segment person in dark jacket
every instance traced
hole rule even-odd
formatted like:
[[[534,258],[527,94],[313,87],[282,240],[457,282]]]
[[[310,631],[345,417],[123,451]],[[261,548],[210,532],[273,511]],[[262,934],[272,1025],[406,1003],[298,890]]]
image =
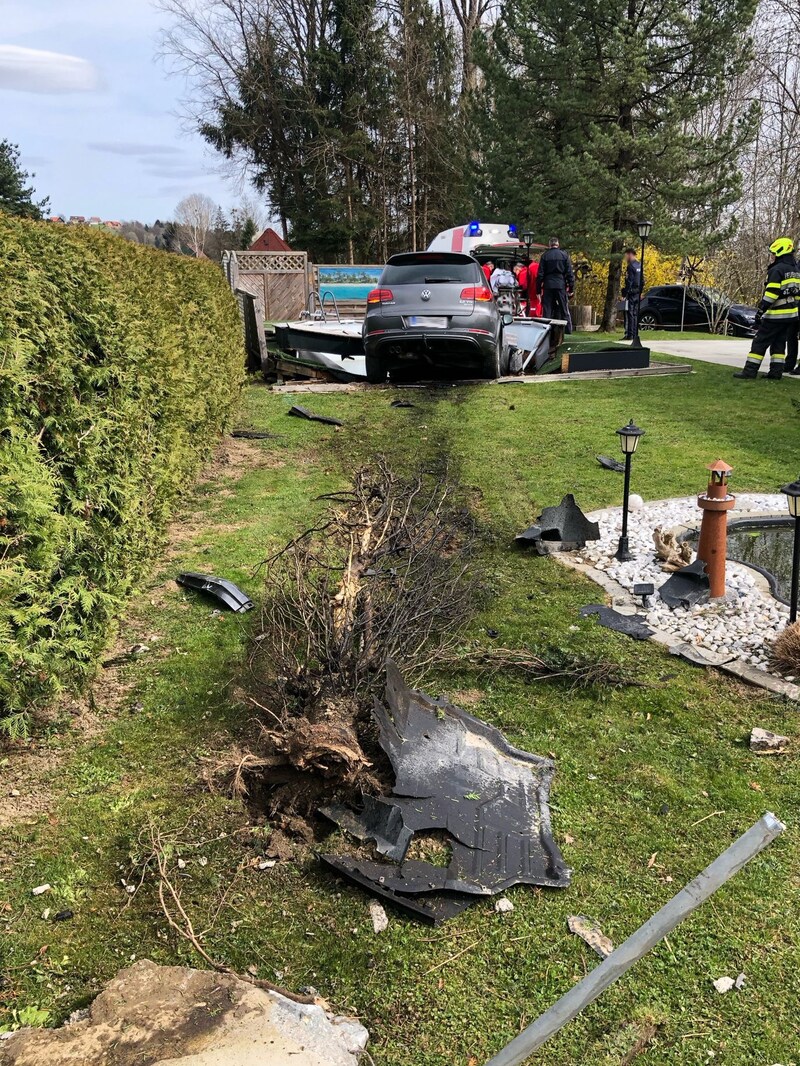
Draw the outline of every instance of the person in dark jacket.
[[[568,254],[560,248],[560,243],[558,237],[550,237],[548,250],[540,256],[538,272],[536,279],[536,293],[541,297],[542,317],[547,318],[564,319],[567,323],[566,332],[571,332],[571,321],[568,302],[574,291],[575,277],[573,266]],[[563,329],[553,330],[553,342],[551,352],[558,345],[563,334]]]
[[[800,376],[800,364],[798,361],[798,343],[800,336],[800,307],[798,313],[799,317],[788,326],[785,372],[794,376]],[[796,267],[800,267],[797,257],[793,252]]]
[[[798,308],[800,301],[800,270],[793,254],[794,245],[790,238],[782,237],[774,241],[769,248],[771,258],[764,293],[757,309],[756,321],[758,329],[751,346],[744,368],[733,376],[742,379],[755,379],[768,349],[770,353],[770,368],[766,377],[772,380],[780,380],[784,370],[787,340],[790,330],[797,330]]]
[[[624,340],[635,340],[638,335],[638,320],[639,308],[642,291],[642,265],[636,257],[636,251],[632,248],[627,248],[624,253],[626,264],[626,274],[622,290],[622,295],[626,302],[626,308],[624,314],[625,331]]]

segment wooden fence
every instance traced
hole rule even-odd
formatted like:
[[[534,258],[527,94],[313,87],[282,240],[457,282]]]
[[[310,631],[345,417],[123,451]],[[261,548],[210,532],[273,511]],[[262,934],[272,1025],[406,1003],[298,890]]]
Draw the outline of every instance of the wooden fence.
[[[307,306],[309,291],[309,269],[307,252],[266,252],[230,251],[223,254],[223,265],[229,283],[234,292],[245,292],[254,296],[256,311],[262,321],[275,322],[297,319]]]

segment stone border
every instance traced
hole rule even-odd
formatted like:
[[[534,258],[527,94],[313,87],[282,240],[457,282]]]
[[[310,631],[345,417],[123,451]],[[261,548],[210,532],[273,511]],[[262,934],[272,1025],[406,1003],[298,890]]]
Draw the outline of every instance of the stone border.
[[[753,666],[734,655],[724,656],[701,648],[662,630],[655,629],[642,615],[642,619],[654,632],[649,639],[665,647],[669,652],[694,665],[717,669],[747,683],[800,703],[800,686]],[[612,605],[619,613],[630,616],[641,616],[640,604],[626,588],[602,571],[578,558],[573,553],[551,552],[550,556],[569,568],[584,575],[603,588],[609,597]],[[782,512],[741,511],[736,513],[736,519],[785,517]],[[761,573],[748,566],[762,592],[775,599],[768,581]],[[597,520],[600,514],[617,508],[603,508],[586,515],[591,520]],[[691,531],[698,527],[683,525],[672,527],[675,533]],[[673,503],[684,497],[646,502],[649,504]]]

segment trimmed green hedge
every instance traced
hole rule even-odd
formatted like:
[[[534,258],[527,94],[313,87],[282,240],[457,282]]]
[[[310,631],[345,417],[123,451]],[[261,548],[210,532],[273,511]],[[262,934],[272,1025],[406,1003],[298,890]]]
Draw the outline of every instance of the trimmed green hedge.
[[[26,712],[49,701],[64,686],[75,687],[90,675],[109,636],[109,627],[160,545],[173,501],[213,448],[230,417],[243,377],[243,341],[236,303],[217,265],[144,248],[102,231],[12,219],[0,213],[0,732],[21,733]]]

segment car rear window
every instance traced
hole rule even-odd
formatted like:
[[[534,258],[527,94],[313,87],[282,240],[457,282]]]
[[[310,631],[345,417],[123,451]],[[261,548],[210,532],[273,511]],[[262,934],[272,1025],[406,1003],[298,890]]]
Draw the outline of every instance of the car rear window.
[[[481,281],[483,276],[478,264],[462,263],[451,263],[419,262],[419,263],[387,265],[381,276],[379,285],[384,286],[452,281],[463,283]]]

